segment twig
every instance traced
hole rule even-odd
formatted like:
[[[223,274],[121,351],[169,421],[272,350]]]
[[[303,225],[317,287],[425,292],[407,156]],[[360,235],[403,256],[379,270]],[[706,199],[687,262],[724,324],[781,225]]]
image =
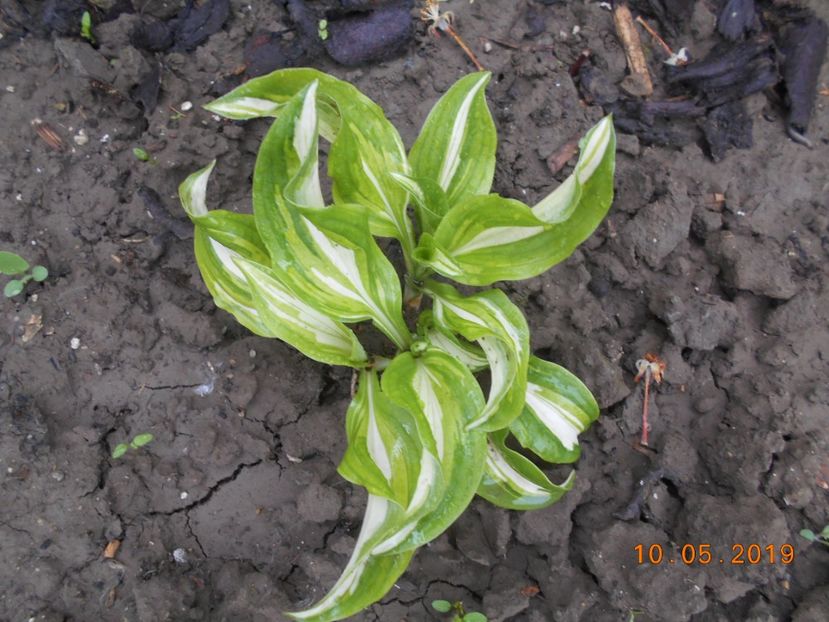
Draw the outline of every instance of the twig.
[[[468,46],[462,39],[452,25],[454,21],[454,13],[450,11],[441,12],[439,6],[440,0],[424,0],[424,7],[421,11],[421,20],[430,24],[428,28],[428,33],[438,36],[440,32],[444,32],[451,36],[461,48],[479,71],[483,71],[484,67],[480,63],[475,55]]]
[[[634,377],[637,383],[644,378],[644,400],[643,407],[642,430],[640,445],[648,447],[649,431],[648,415],[649,409],[649,390],[651,382],[661,383],[666,366],[665,362],[656,355],[651,353],[646,353],[643,359],[638,360],[636,365],[638,374]]]
[[[449,24],[443,29],[443,30],[449,34],[463,50],[475,66],[478,71],[484,71],[484,68],[478,60],[476,56],[462,39],[454,28]]]
[[[637,16],[635,21],[641,25],[657,42],[663,49],[669,57],[674,55],[674,53],[668,45],[652,27],[641,16]]]
[[[637,96],[648,97],[653,93],[653,84],[649,73],[640,38],[630,10],[625,2],[616,3],[613,13],[617,33],[624,49],[630,73],[622,82],[622,86],[630,93]]]

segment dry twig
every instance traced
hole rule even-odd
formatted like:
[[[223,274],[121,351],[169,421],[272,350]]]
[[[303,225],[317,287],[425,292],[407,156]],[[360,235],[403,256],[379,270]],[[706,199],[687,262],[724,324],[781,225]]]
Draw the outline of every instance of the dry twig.
[[[649,73],[640,38],[630,10],[625,2],[616,3],[613,13],[617,33],[624,49],[630,73],[622,82],[623,88],[634,96],[649,97],[653,92],[653,84]]]
[[[424,7],[420,13],[422,21],[430,23],[428,30],[430,34],[438,36],[441,31],[452,37],[465,53],[479,71],[483,71],[484,68],[478,60],[476,56],[453,27],[454,17],[454,13],[450,11],[441,12],[439,5],[440,0],[424,0]]]
[[[643,359],[638,360],[636,365],[638,373],[635,377],[635,381],[638,382],[644,378],[644,396],[642,426],[642,432],[640,444],[647,447],[648,443],[649,424],[648,421],[649,397],[649,390],[651,381],[661,384],[666,367],[665,362],[659,357],[652,353],[646,353]]]

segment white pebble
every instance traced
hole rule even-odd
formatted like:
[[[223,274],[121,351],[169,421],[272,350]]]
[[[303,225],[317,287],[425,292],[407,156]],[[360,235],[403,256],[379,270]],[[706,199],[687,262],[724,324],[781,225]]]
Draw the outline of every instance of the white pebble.
[[[72,138],[76,145],[82,146],[88,143],[89,139],[84,129],[80,129],[77,134]]]
[[[189,111],[193,108],[193,104],[189,101],[184,101],[180,106],[180,111],[185,112]]]
[[[188,557],[186,551],[182,548],[176,548],[172,553],[173,558],[176,563],[183,564],[188,564]]]
[[[77,337],[72,337],[69,344],[71,349],[75,350],[79,349],[80,345],[80,339]]]
[[[9,85],[5,87],[5,90],[10,93],[14,93],[16,89],[15,88],[13,85]]]
[[[180,494],[180,499],[182,500],[186,500],[188,497],[189,496],[187,492],[186,491],[182,491]]]
[[[484,48],[483,48],[485,53],[489,53],[491,52],[493,48],[492,44],[488,41],[487,40],[484,44]]]
[[[253,348],[249,352],[249,357],[251,358],[255,358],[257,353],[256,352]]]

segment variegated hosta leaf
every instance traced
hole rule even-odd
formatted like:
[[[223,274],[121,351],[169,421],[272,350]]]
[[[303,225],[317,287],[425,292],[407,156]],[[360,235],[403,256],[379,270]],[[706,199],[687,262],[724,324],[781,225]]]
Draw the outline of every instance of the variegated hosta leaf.
[[[417,179],[411,176],[393,172],[392,178],[400,187],[407,191],[413,203],[418,222],[422,233],[431,233],[436,229],[442,219],[450,209],[448,198],[443,189],[438,185],[437,181],[423,178]]]
[[[424,289],[434,300],[433,308],[436,325],[447,331],[457,332],[469,341],[476,341],[486,356],[491,372],[491,384],[486,406],[469,425],[469,429],[480,428],[485,431],[498,430],[507,426],[521,413],[525,399],[527,367],[530,354],[529,345],[529,331],[523,313],[499,290],[488,290],[465,298],[449,285],[429,281]]]
[[[487,72],[477,72],[464,77],[454,84],[441,98],[431,111],[416,141],[410,150],[409,159],[415,179],[435,180],[447,196],[448,205],[452,206],[474,195],[487,194],[490,190],[494,173],[497,137],[494,125],[486,103],[485,88],[492,75]]]
[[[485,370],[489,367],[489,363],[483,350],[477,345],[447,330],[442,329],[436,324],[431,310],[423,310],[418,318],[418,331],[427,342],[434,347],[445,352],[462,363],[473,373]]]
[[[489,435],[487,449],[487,458],[484,476],[477,493],[494,504],[507,509],[522,510],[539,509],[551,505],[572,488],[576,471],[572,471],[565,481],[559,485],[553,484],[542,471],[522,455],[506,447],[505,442],[507,431],[502,430]]]
[[[346,419],[348,447],[338,470],[344,478],[367,489],[370,494],[387,498],[393,501],[402,509],[408,508],[415,494],[420,499],[428,499],[428,492],[435,484],[435,470],[434,460],[422,460],[423,449],[428,449],[422,441],[422,433],[412,414],[391,401],[389,395],[381,391],[380,383],[375,370],[361,371],[358,390],[349,408]],[[425,490],[418,490],[418,484],[422,484]],[[421,482],[421,470],[425,476]]]
[[[215,164],[211,164],[187,178],[180,187],[180,197],[185,210],[195,225],[195,253],[202,276],[217,305],[231,313],[245,326],[257,334],[281,339],[316,361],[361,368],[367,360],[366,354],[353,332],[345,326],[314,309],[277,279],[267,266],[270,259],[256,229],[253,216],[220,210],[208,211],[205,200],[207,181]]]
[[[279,116],[290,99],[315,82],[318,86],[316,92],[321,135],[332,143],[328,161],[328,171],[333,180],[333,194],[336,203],[354,203],[363,205],[370,209],[372,230],[376,235],[397,237],[407,247],[413,247],[413,232],[406,212],[407,192],[391,180],[391,173],[407,174],[408,166],[404,148],[398,132],[388,120],[380,107],[350,84],[313,69],[293,68],[280,70],[249,81],[206,106],[208,110],[235,119],[247,119],[264,116]],[[407,256],[411,255],[411,248],[407,248]]]
[[[285,614],[296,620],[310,620],[314,622],[331,622],[349,617],[382,598],[408,566],[414,551],[388,555],[371,555],[372,549],[396,530],[401,511],[394,503],[382,497],[369,494],[367,507],[360,533],[353,552],[346,567],[337,582],[323,598],[307,610]]]
[[[424,234],[415,253],[415,259],[445,276],[465,284],[487,285],[500,280],[520,280],[538,275],[569,256],[596,229],[612,203],[615,160],[615,135],[611,117],[606,117],[582,138],[580,159],[573,174],[555,191],[532,209],[520,202],[493,195],[471,197],[454,206],[441,221],[433,235]]]
[[[405,353],[398,355],[383,373],[382,384],[384,393],[394,402],[414,414],[419,433],[430,459],[434,457],[439,470],[441,486],[432,485],[428,497],[417,503],[411,502],[406,511],[402,528],[375,549],[375,553],[397,553],[418,547],[434,539],[449,527],[470,503],[482,475],[485,456],[485,434],[479,430],[467,429],[485,406],[480,386],[467,368],[449,355],[434,348],[429,348],[418,357]]]
[[[282,112],[267,134],[258,155],[254,173],[253,201],[256,224],[271,258],[271,265],[277,277],[312,306],[340,321],[351,322],[370,319],[401,348],[405,348],[412,338],[402,318],[402,296],[395,270],[371,236],[368,224],[368,214],[364,208],[351,205],[323,206],[318,180],[311,171],[316,169],[317,149],[317,125],[313,84],[283,106]]]
[[[522,414],[510,424],[510,430],[522,446],[548,462],[558,464],[575,462],[580,454],[578,434],[586,430],[599,416],[599,407],[590,391],[577,377],[562,367],[532,356],[529,363],[526,403]]]

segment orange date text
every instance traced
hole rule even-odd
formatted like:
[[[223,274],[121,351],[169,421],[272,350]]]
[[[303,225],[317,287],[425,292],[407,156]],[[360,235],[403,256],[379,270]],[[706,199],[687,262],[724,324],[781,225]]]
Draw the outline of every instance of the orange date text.
[[[683,544],[676,550],[670,550],[658,543],[649,545],[638,544],[633,547],[637,563],[641,565],[646,564],[656,565],[663,564],[705,565],[714,564],[744,565],[777,564],[790,565],[794,560],[795,556],[794,547],[790,544],[774,545],[776,544],[762,545],[754,543],[748,544],[732,544],[729,551],[725,553],[714,551],[710,544]]]

